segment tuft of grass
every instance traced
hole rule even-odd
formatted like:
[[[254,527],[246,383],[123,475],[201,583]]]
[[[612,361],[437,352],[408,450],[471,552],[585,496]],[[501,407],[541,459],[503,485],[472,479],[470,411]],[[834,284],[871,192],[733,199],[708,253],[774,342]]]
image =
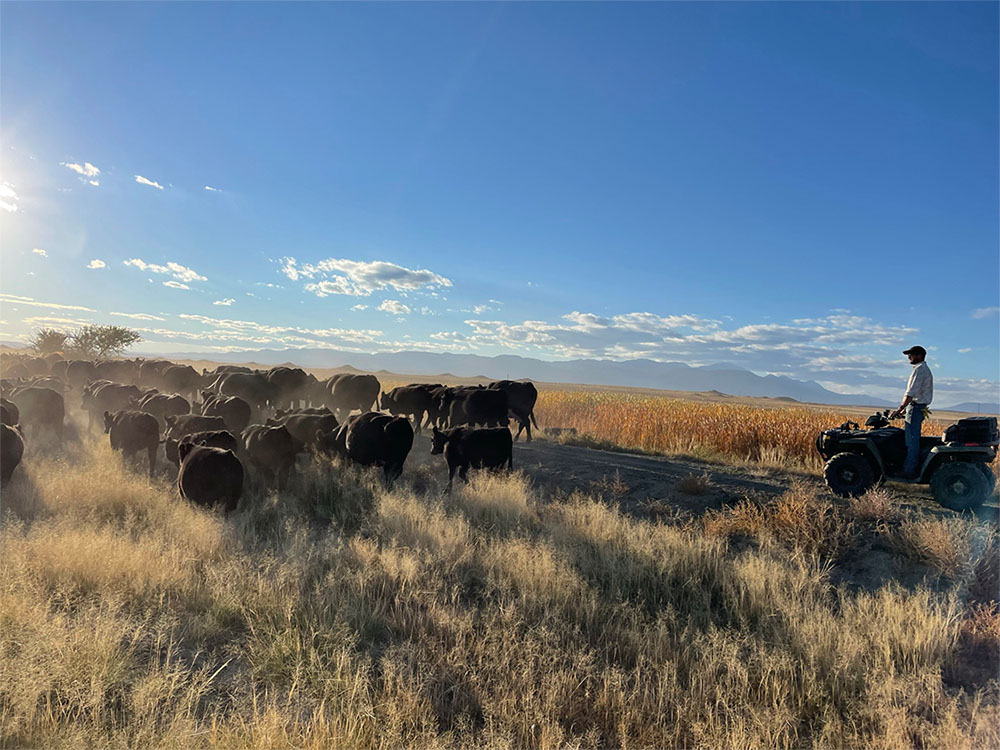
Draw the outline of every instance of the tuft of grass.
[[[948,577],[957,578],[968,568],[971,548],[970,544],[971,528],[969,522],[962,519],[923,519],[905,520],[890,533],[890,542],[900,554],[915,562],[927,565]]]
[[[900,514],[896,500],[891,491],[884,487],[880,486],[871,489],[859,496],[848,499],[848,506],[851,517],[857,520],[879,523],[889,522],[898,519]]]
[[[711,480],[707,473],[705,474],[690,474],[685,476],[678,480],[675,486],[681,493],[692,495],[702,495],[708,492],[712,486]]]
[[[805,554],[821,556],[832,560],[853,543],[855,534],[853,525],[838,512],[836,507],[820,498],[814,485],[804,482],[798,482],[771,503],[759,507],[748,499],[735,506],[719,511],[711,511],[704,517],[703,528],[708,535],[724,537],[741,536],[775,540]]]

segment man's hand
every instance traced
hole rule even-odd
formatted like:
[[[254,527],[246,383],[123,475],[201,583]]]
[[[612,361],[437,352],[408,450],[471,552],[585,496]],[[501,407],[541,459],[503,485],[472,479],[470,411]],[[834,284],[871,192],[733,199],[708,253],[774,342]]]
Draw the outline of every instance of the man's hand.
[[[904,411],[903,407],[899,407],[887,417],[891,420],[899,419],[903,415]]]

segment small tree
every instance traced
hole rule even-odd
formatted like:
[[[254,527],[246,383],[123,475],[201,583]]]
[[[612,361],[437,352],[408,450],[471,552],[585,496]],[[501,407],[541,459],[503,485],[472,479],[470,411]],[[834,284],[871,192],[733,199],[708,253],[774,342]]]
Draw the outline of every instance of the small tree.
[[[99,359],[120,356],[127,348],[143,339],[138,332],[123,326],[105,325],[87,325],[69,336],[70,347],[77,355],[89,359]]]
[[[34,350],[40,354],[47,354],[62,351],[66,344],[68,337],[67,333],[55,329],[43,328],[35,331],[29,340],[29,344]]]

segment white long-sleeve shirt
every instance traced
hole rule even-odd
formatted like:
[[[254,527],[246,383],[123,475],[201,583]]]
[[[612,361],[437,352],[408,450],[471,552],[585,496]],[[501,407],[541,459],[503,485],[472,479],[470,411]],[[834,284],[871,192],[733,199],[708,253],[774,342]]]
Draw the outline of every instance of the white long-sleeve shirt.
[[[933,395],[933,377],[930,369],[926,362],[921,362],[913,366],[904,396],[909,396],[915,402],[924,405],[930,405]]]

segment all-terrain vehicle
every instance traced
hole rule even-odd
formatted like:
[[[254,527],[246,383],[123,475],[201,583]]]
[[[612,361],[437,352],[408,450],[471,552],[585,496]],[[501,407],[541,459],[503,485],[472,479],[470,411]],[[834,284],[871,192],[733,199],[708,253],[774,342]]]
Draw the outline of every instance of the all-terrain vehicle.
[[[917,476],[911,479],[902,476],[906,453],[904,429],[890,426],[890,410],[869,416],[863,430],[857,422],[848,421],[836,428],[823,431],[817,438],[816,448],[826,461],[824,473],[826,483],[835,494],[844,497],[858,496],[885,480],[930,485],[935,501],[954,511],[979,507],[994,489],[995,477],[989,465],[995,460],[1000,442],[996,417],[973,417],[962,419],[947,428],[941,437],[921,436]]]

